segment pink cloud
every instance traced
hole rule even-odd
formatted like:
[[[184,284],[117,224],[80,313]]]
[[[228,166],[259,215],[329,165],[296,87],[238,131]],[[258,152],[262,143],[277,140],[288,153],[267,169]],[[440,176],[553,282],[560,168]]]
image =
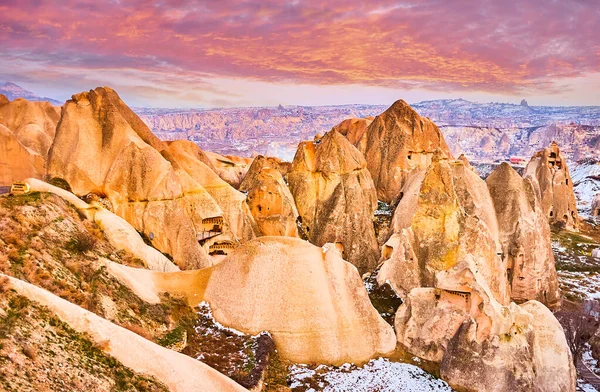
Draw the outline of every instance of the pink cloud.
[[[523,89],[552,89],[552,82],[600,71],[600,9],[595,0],[526,0],[515,2],[454,0],[398,1],[381,0],[365,2],[300,0],[288,2],[275,1],[109,0],[67,0],[60,2],[45,0],[13,0],[0,4],[0,53],[2,57],[27,59],[47,67],[62,66],[90,69],[107,69],[132,68],[146,71],[169,72],[274,82],[293,82],[315,84],[348,84],[441,90],[487,91],[494,93],[517,93]]]

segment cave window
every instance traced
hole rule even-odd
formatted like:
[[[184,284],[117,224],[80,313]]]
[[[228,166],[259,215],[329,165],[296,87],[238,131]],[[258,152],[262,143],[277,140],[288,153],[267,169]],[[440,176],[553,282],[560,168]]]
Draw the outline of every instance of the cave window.
[[[553,211],[550,211],[550,217],[553,217]]]
[[[565,214],[563,217],[563,218],[565,221],[568,220],[568,215]]]
[[[262,210],[262,206],[259,205],[258,207],[258,211],[261,212]]]
[[[569,179],[566,179],[566,184],[568,187],[569,183]]]
[[[410,151],[409,153],[408,151],[407,159],[410,160],[412,159],[412,151]]]
[[[574,220],[575,218],[575,212],[573,211],[571,211],[571,215]]]

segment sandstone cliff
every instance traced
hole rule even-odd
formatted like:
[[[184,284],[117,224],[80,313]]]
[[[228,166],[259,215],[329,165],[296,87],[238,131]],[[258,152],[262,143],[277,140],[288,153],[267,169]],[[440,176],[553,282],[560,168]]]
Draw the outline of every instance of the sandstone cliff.
[[[504,263],[511,288],[511,299],[519,303],[534,299],[539,301],[551,308],[557,308],[560,304],[560,296],[554,258],[551,245],[550,230],[547,219],[537,194],[529,177],[524,179],[507,163],[502,163],[486,180],[494,205],[498,220]]]
[[[300,144],[287,179],[302,221],[302,225],[310,242],[318,246],[329,242],[343,244],[344,257],[358,268],[361,273],[374,269],[377,265],[378,249],[373,223],[373,215],[377,205],[376,193],[369,173],[366,168],[367,164],[358,150],[350,144],[348,140],[336,131],[330,131],[318,142],[304,142]]]
[[[578,231],[579,220],[573,187],[573,183],[568,169],[566,160],[555,141],[549,147],[539,151],[533,156],[526,168],[523,176],[531,179],[537,193],[540,195],[542,207],[551,224],[559,225],[573,231]]]

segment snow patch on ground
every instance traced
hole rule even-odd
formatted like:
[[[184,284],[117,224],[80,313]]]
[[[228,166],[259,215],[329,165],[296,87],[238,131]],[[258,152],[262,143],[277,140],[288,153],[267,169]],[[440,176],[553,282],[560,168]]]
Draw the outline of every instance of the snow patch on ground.
[[[348,391],[359,392],[369,392],[373,391],[384,392],[390,392],[453,391],[446,382],[436,378],[418,367],[406,363],[391,362],[383,357],[371,361],[360,368],[352,364],[346,364],[336,368],[323,365],[313,368],[306,365],[293,365],[290,369],[290,378],[292,391],[311,391],[344,392]]]

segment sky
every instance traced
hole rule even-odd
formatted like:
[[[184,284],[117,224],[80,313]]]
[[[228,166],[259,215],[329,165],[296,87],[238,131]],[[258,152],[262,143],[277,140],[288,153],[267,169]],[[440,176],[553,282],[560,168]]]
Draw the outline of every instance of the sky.
[[[421,0],[399,1],[377,0],[263,0],[259,1],[227,0],[0,0],[0,80],[14,82],[40,95],[66,100],[74,93],[105,85],[112,87],[132,106],[157,107],[215,107],[285,105],[318,105],[354,103],[389,104],[400,98],[413,102],[431,99],[460,98],[481,102],[519,102],[524,98],[532,105],[600,105],[600,6],[597,0]]]

